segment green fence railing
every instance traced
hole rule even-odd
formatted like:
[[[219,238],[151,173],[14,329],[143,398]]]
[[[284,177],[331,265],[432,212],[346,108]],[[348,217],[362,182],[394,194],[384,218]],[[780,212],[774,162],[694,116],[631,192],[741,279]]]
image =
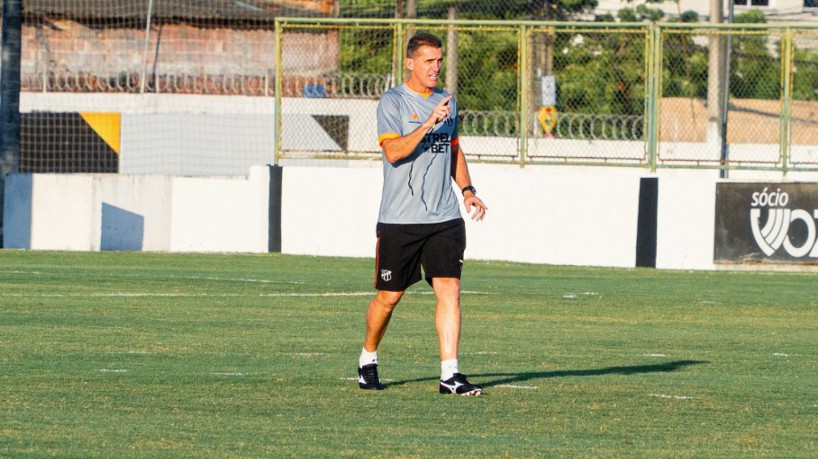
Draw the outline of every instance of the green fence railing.
[[[560,22],[278,18],[275,77],[277,158],[306,157],[363,158],[379,156],[373,111],[382,92],[403,79],[403,49],[407,38],[418,29],[436,34],[445,42],[444,87],[457,96],[461,114],[459,121],[465,151],[476,160],[528,164],[568,164],[613,165],[658,168],[752,169],[818,172],[818,25],[638,23],[570,23]]]

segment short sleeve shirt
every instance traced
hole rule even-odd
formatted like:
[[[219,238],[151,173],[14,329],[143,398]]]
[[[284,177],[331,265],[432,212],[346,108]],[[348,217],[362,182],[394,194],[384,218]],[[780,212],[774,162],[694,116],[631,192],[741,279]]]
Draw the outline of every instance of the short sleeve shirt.
[[[450,113],[448,118],[440,122],[426,134],[412,154],[392,164],[383,158],[384,182],[378,222],[391,224],[417,224],[440,223],[461,217],[458,201],[452,185],[452,149],[458,146],[457,104],[453,97],[450,101]],[[431,114],[435,106],[450,94],[438,89],[428,95],[418,94],[403,84],[389,90],[381,97],[377,110],[378,141],[404,136],[417,129]]]

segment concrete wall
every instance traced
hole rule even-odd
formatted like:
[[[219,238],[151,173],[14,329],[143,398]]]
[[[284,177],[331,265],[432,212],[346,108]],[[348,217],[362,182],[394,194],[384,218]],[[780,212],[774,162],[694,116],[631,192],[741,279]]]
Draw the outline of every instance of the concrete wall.
[[[267,224],[269,179],[267,167],[254,167],[248,177],[214,177],[204,178],[151,175],[63,174],[12,174],[6,181],[5,220],[4,248],[81,251],[114,250],[207,252],[267,252],[268,228]]]
[[[252,167],[248,178],[238,177],[177,177],[173,179],[173,198],[171,206],[170,250],[176,252],[267,252],[268,243],[269,181],[268,167]]]
[[[473,180],[489,209],[486,220],[478,223],[467,219],[468,243],[467,258],[553,264],[626,267],[635,266],[639,186],[640,178],[647,175],[645,170],[625,168],[554,167],[472,164],[470,170]],[[375,226],[382,182],[380,162],[358,162],[356,167],[311,167],[294,161],[284,167],[282,249],[285,253],[369,257],[374,256]],[[663,171],[659,176],[659,201],[657,247],[657,267],[672,269],[713,269],[713,235],[715,200],[715,185],[719,179],[716,171]]]
[[[269,167],[253,167],[248,177],[193,177],[138,175],[43,174],[10,176],[6,183],[6,247],[39,250],[126,250],[204,252],[266,252],[268,247]],[[587,167],[473,164],[469,167],[476,187],[490,209],[484,222],[467,221],[468,243],[466,254],[469,258],[552,264],[622,267],[635,266],[639,187],[640,178],[647,175],[643,169]],[[382,183],[380,161],[344,162],[293,160],[283,162],[282,195],[282,249],[284,253],[329,256],[374,257],[375,227]],[[716,171],[662,171],[659,176],[657,267],[673,269],[712,269]]]

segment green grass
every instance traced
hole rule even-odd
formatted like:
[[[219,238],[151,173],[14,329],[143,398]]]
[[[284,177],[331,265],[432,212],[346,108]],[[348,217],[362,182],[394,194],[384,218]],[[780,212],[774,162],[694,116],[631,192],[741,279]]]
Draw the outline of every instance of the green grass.
[[[380,352],[381,374],[388,388],[381,392],[360,391],[354,379],[374,270],[372,260],[264,255],[211,255],[123,253],[67,253],[0,251],[0,457],[282,457],[813,457],[818,451],[818,274],[754,272],[692,272],[565,267],[470,261],[466,266],[463,283],[464,331],[461,348],[461,368],[485,388],[485,396],[472,398],[437,395],[438,358],[433,319],[434,299],[425,283],[414,286],[398,308]]]

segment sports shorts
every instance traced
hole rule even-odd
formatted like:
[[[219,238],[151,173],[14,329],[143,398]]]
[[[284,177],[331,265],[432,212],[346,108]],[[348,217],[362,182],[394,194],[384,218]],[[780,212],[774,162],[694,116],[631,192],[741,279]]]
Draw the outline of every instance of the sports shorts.
[[[431,224],[393,224],[377,223],[376,271],[375,288],[379,290],[392,291],[403,291],[421,279],[421,266],[427,282],[431,285],[433,277],[444,277],[461,278],[464,252],[466,247],[465,223],[461,217],[447,222]]]

